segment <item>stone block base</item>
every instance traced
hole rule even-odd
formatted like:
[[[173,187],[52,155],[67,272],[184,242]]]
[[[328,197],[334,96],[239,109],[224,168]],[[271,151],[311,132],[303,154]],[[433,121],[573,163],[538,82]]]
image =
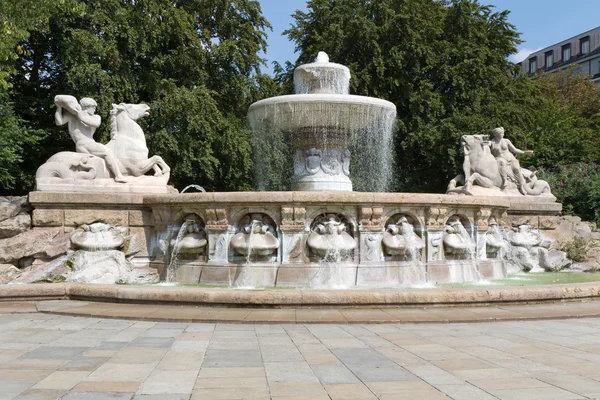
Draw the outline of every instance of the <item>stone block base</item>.
[[[357,277],[357,286],[389,287],[402,286],[408,286],[426,283],[427,269],[425,264],[419,262],[415,263],[407,262],[389,262],[383,265],[376,265],[372,266],[364,265],[359,266]]]

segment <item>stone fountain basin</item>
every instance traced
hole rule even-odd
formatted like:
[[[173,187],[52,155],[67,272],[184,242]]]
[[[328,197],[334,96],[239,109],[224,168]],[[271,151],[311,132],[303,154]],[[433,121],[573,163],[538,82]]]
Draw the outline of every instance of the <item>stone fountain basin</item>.
[[[396,113],[395,105],[388,101],[364,96],[333,94],[299,94],[274,97],[259,101],[251,105],[248,112],[248,119],[253,130],[261,130],[258,126],[270,121],[280,129],[286,131],[293,131],[301,128],[322,126],[333,127],[344,130],[357,130],[372,126],[380,121],[395,117]]]
[[[348,256],[356,247],[356,241],[348,234],[344,232],[340,234],[320,234],[312,232],[308,237],[307,244],[317,256],[324,258],[333,253],[338,252],[343,258]]]
[[[245,256],[249,254],[252,255],[260,255],[264,256],[273,254],[279,247],[280,243],[278,239],[273,235],[268,232],[267,233],[250,235],[250,234],[239,233],[234,236],[231,241],[231,245],[238,254]]]
[[[182,254],[204,254],[206,245],[208,244],[207,240],[203,238],[191,237],[184,237],[177,245],[177,251]]]
[[[205,224],[209,245],[207,260],[193,265],[179,267],[181,283],[230,286],[232,277],[239,275],[241,269],[248,267],[247,260],[232,256],[234,249],[228,246],[234,235],[234,228],[247,213],[259,212],[268,215],[274,222],[280,244],[278,250],[280,256],[276,262],[265,265],[256,262],[250,266],[269,280],[258,282],[256,286],[295,287],[320,287],[314,278],[327,275],[322,273],[323,265],[309,255],[316,253],[307,244],[314,220],[326,213],[340,214],[347,220],[356,241],[356,256],[339,265],[339,273],[344,282],[353,282],[352,287],[375,287],[423,283],[469,282],[480,276],[489,278],[505,276],[503,262],[496,260],[480,260],[476,263],[447,262],[430,243],[436,238],[442,238],[445,222],[453,215],[462,215],[475,227],[481,216],[494,215],[498,220],[508,209],[511,202],[502,198],[494,198],[437,194],[349,192],[216,192],[144,196],[143,205],[152,212],[155,232],[164,232],[170,224],[179,224],[186,215],[197,214]],[[407,214],[424,233],[423,263],[415,267],[416,271],[398,263],[386,260],[381,249],[381,241],[387,221],[398,214]],[[158,259],[152,262],[160,271],[163,267]],[[421,280],[415,283],[413,272],[417,272]],[[480,274],[472,272],[475,267]]]

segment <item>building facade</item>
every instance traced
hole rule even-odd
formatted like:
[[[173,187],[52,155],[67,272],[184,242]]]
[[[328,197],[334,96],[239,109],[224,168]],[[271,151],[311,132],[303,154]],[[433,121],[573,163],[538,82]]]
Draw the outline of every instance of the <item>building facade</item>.
[[[579,66],[575,72],[588,74],[595,83],[600,86],[600,27],[598,27],[533,53],[519,64],[523,73],[533,76],[539,70],[550,72],[575,64]]]

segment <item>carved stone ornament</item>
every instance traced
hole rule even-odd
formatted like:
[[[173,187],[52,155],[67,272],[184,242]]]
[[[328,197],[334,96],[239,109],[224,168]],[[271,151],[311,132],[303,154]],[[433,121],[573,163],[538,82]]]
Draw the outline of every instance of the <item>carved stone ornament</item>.
[[[441,229],[444,225],[445,217],[446,219],[447,210],[446,208],[434,207],[430,207],[427,213],[427,225],[432,228],[437,229]]]
[[[492,214],[492,210],[488,208],[483,208],[479,209],[476,215],[476,223],[479,231],[486,231],[488,228],[488,221],[490,218]]]
[[[463,173],[458,175],[449,182],[447,193],[460,193],[472,195],[499,196],[509,196],[513,197],[534,196],[539,197],[542,202],[553,202],[557,199],[552,194],[549,184],[545,181],[537,179],[536,172],[521,168],[516,155],[531,155],[534,151],[524,151],[515,147],[510,140],[504,137],[504,128],[500,127],[492,130],[493,138],[488,135],[464,135],[461,139],[461,144],[464,150],[465,160],[463,164]]]
[[[206,214],[207,218],[206,225],[207,229],[220,230],[226,230],[228,225],[227,214],[226,209],[206,209]]]
[[[96,142],[93,137],[101,122],[100,116],[95,113],[97,104],[92,98],[83,98],[78,102],[75,97],[67,95],[57,95],[54,100],[56,105],[55,120],[57,125],[67,125],[69,133],[75,145],[75,152],[59,152],[53,156],[36,171],[36,187],[37,191],[82,192],[123,192],[146,193],[167,193],[170,169],[160,156],[149,157],[144,133],[136,121],[148,115],[149,106],[142,104],[113,104],[110,113],[110,126],[111,140],[106,144]],[[149,171],[154,176],[146,176]]]
[[[280,228],[283,231],[298,231],[303,230],[305,223],[305,219],[306,209],[301,207],[281,207],[282,222]]]

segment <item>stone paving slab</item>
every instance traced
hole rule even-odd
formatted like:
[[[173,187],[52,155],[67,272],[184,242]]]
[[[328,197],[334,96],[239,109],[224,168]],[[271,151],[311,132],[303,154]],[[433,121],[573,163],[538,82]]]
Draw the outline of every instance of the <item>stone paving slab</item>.
[[[133,399],[162,400],[217,399],[281,399],[378,400],[500,399],[512,400],[549,399],[600,399],[600,318],[500,321],[474,323],[446,321],[452,314],[444,311],[445,322],[424,324],[402,323],[363,324],[331,323],[310,324],[249,322],[245,324],[204,322],[157,322],[26,312],[0,314],[0,356],[11,356],[0,364],[0,399]],[[57,303],[46,309],[69,309],[70,303]],[[69,342],[98,333],[97,340]],[[563,308],[558,304],[558,310],[577,309],[573,304]],[[75,306],[102,308],[92,303]],[[105,310],[119,307],[113,304]]]

